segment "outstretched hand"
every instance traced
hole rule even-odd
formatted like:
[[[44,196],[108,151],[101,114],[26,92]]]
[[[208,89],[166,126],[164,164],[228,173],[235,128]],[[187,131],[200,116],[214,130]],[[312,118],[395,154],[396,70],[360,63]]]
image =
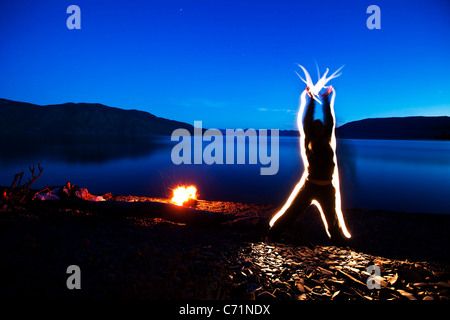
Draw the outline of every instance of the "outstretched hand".
[[[333,91],[333,87],[330,85],[327,89],[325,93],[321,94],[321,97],[324,98],[328,98],[332,91]]]
[[[311,94],[310,89],[307,85],[305,89],[310,98],[312,98],[312,92]]]

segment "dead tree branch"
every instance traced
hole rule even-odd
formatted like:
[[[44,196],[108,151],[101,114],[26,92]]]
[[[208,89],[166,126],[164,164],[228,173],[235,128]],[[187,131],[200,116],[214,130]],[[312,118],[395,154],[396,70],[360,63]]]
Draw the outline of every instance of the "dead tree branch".
[[[44,169],[44,168],[40,166],[40,163],[38,163],[38,172],[36,172],[36,167],[33,163],[33,167],[29,166],[29,170],[31,174],[31,178],[28,178],[28,182],[27,182],[22,185],[22,179],[25,171],[23,171],[14,175],[14,179],[12,183],[10,188],[8,188],[4,191],[2,200],[7,201],[12,204],[23,203],[28,195],[31,185],[36,182],[36,181],[41,175]]]

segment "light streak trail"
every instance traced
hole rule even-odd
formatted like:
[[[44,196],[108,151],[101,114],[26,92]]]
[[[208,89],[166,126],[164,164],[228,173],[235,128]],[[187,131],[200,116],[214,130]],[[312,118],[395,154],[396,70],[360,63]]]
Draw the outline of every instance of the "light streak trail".
[[[297,124],[300,135],[300,151],[304,166],[304,171],[300,180],[294,188],[289,197],[283,206],[274,216],[269,223],[271,228],[275,223],[286,211],[291,205],[300,190],[307,180],[309,164],[306,154],[305,143],[305,134],[303,126],[303,116],[306,105],[306,99],[307,91],[305,88],[300,97],[300,105],[297,117]],[[339,179],[338,166],[336,154],[335,120],[334,103],[336,93],[333,87],[332,90],[332,96],[330,102],[331,113],[333,118],[333,124],[331,141],[331,145],[333,152],[333,158],[335,165],[334,171],[332,177],[332,184],[336,191],[336,196],[335,207],[339,225],[345,237],[350,238],[351,236],[346,227],[341,207],[341,200]],[[323,88],[327,88],[326,85],[330,80],[341,75],[342,74],[337,74],[342,68],[340,68],[327,78],[327,76],[329,69],[327,68],[323,76],[321,78],[317,67],[319,79],[318,82],[314,85],[310,76],[306,69],[302,66],[298,65],[304,72],[306,80],[304,79],[296,72],[302,81],[306,83],[312,97],[310,97],[320,103],[322,102],[318,99],[319,93]],[[314,200],[310,203],[317,207],[321,215],[327,235],[331,238],[328,228],[328,224],[322,208],[317,200]]]

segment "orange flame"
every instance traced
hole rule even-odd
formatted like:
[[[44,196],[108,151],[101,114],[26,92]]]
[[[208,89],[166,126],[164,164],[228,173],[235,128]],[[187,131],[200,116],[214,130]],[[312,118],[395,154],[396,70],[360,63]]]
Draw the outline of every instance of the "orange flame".
[[[306,181],[308,174],[308,168],[309,164],[306,155],[305,144],[305,134],[303,126],[302,118],[306,104],[306,90],[304,90],[300,97],[300,106],[297,118],[297,124],[300,135],[300,151],[304,166],[304,172],[300,180],[294,188],[288,199],[283,206],[274,216],[269,223],[271,228],[275,223],[286,211],[290,206],[296,197],[298,193]],[[335,207],[339,225],[346,238],[351,238],[351,235],[347,229],[341,207],[341,200],[337,159],[336,154],[336,140],[334,127],[333,126],[331,144],[334,153],[333,158],[335,166],[332,178],[332,183],[336,191],[336,200]],[[307,71],[303,67],[299,65],[303,70],[307,79],[306,81],[302,79],[310,89],[314,99],[319,92],[325,85],[328,80],[338,76],[336,74],[340,69],[327,79],[328,68],[324,75],[315,86],[313,83]],[[310,203],[316,206],[320,213],[328,237],[331,237],[326,219],[322,209],[318,201],[314,200]],[[334,109],[334,102],[336,93],[333,87],[330,105],[334,124],[336,123]],[[325,78],[325,82],[321,80]]]
[[[191,186],[187,187],[180,186],[173,190],[173,196],[171,200],[175,205],[181,206],[185,203],[191,199],[196,200],[197,198],[196,194],[197,190],[195,186]]]

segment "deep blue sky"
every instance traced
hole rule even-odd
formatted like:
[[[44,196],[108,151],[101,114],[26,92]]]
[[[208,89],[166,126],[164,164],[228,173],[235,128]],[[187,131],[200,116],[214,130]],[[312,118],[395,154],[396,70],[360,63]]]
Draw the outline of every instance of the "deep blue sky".
[[[191,123],[195,120],[202,120],[205,127],[236,128],[242,127],[294,129],[298,98],[305,85],[295,76],[296,63],[304,64],[316,81],[315,59],[323,71],[327,66],[333,71],[344,64],[343,75],[332,82],[337,92],[335,108],[338,124],[369,117],[423,115],[450,115],[450,2],[446,0],[404,1],[301,1],[213,1],[132,1],[63,0],[45,1],[0,0],[0,97],[39,104],[53,104],[67,102],[90,102],[128,109],[145,110],[159,116]],[[81,9],[81,30],[68,30],[66,26],[66,7],[76,3]],[[375,4],[381,8],[381,30],[370,30],[366,28],[367,6]]]

